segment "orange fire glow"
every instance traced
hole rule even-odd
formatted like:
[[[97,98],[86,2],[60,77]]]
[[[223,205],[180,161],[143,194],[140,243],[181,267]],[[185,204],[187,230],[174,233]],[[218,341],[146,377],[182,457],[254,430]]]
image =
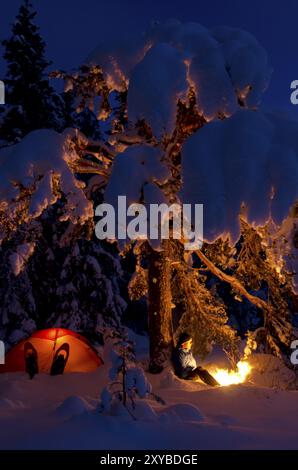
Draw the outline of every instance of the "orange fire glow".
[[[228,386],[234,384],[239,384],[245,382],[252,368],[248,362],[242,360],[237,363],[237,369],[235,370],[222,369],[218,368],[213,372],[213,376],[221,386]]]

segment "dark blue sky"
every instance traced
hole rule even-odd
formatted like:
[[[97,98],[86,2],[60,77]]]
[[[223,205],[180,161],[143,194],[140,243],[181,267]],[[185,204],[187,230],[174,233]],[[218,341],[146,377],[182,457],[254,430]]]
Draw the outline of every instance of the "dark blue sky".
[[[275,110],[283,110],[298,119],[298,106],[293,106],[290,102],[290,82],[298,77],[298,60],[297,53],[298,31],[298,0],[158,0],[145,1],[139,0],[31,0],[38,13],[37,20],[47,44],[47,55],[54,63],[55,68],[72,68],[80,64],[93,48],[105,38],[115,35],[121,39],[129,30],[143,31],[152,20],[164,20],[172,17],[182,21],[194,21],[210,27],[224,24],[245,29],[254,34],[267,51],[274,70],[271,85],[264,97],[265,106]],[[1,0],[0,39],[8,38],[10,32],[10,28],[20,4],[20,0]],[[1,58],[0,73],[3,77],[5,68]]]

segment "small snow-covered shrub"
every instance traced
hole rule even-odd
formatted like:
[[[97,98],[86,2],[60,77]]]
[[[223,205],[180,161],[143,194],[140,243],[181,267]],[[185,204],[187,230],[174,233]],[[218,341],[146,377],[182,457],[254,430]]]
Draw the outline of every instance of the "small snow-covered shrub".
[[[99,407],[100,412],[112,414],[130,414],[133,419],[136,419],[134,412],[136,409],[138,400],[150,397],[154,398],[158,402],[164,404],[163,400],[152,392],[152,387],[146,376],[142,367],[137,365],[132,341],[128,339],[127,333],[124,328],[119,332],[109,332],[107,338],[113,336],[113,348],[110,352],[111,367],[109,371],[109,379],[112,381],[102,390],[101,397],[101,401]]]

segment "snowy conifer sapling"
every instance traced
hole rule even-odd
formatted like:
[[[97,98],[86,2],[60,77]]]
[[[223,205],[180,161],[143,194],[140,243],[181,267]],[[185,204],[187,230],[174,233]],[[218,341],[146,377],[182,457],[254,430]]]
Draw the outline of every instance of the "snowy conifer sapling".
[[[112,338],[113,344],[110,354],[111,367],[109,373],[109,377],[111,381],[102,391],[101,396],[101,402],[99,408],[101,412],[108,413],[115,410],[121,404],[125,407],[129,414],[135,419],[133,412],[137,405],[136,400],[148,397],[152,397],[160,403],[164,404],[163,400],[152,392],[152,388],[141,367],[137,366],[136,361],[133,342],[129,340],[127,333],[124,327],[119,330],[114,330],[105,336],[105,343],[109,337]]]

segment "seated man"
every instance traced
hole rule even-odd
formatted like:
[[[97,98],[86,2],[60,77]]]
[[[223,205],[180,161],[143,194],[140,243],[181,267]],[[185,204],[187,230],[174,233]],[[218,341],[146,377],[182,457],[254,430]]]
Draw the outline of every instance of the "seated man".
[[[182,333],[179,338],[177,345],[173,352],[173,356],[172,359],[175,373],[179,378],[187,380],[193,380],[200,379],[207,384],[211,386],[219,385],[217,381],[211,376],[208,371],[197,365],[196,361],[193,355],[191,350],[192,344],[192,340],[191,336],[187,333]]]

